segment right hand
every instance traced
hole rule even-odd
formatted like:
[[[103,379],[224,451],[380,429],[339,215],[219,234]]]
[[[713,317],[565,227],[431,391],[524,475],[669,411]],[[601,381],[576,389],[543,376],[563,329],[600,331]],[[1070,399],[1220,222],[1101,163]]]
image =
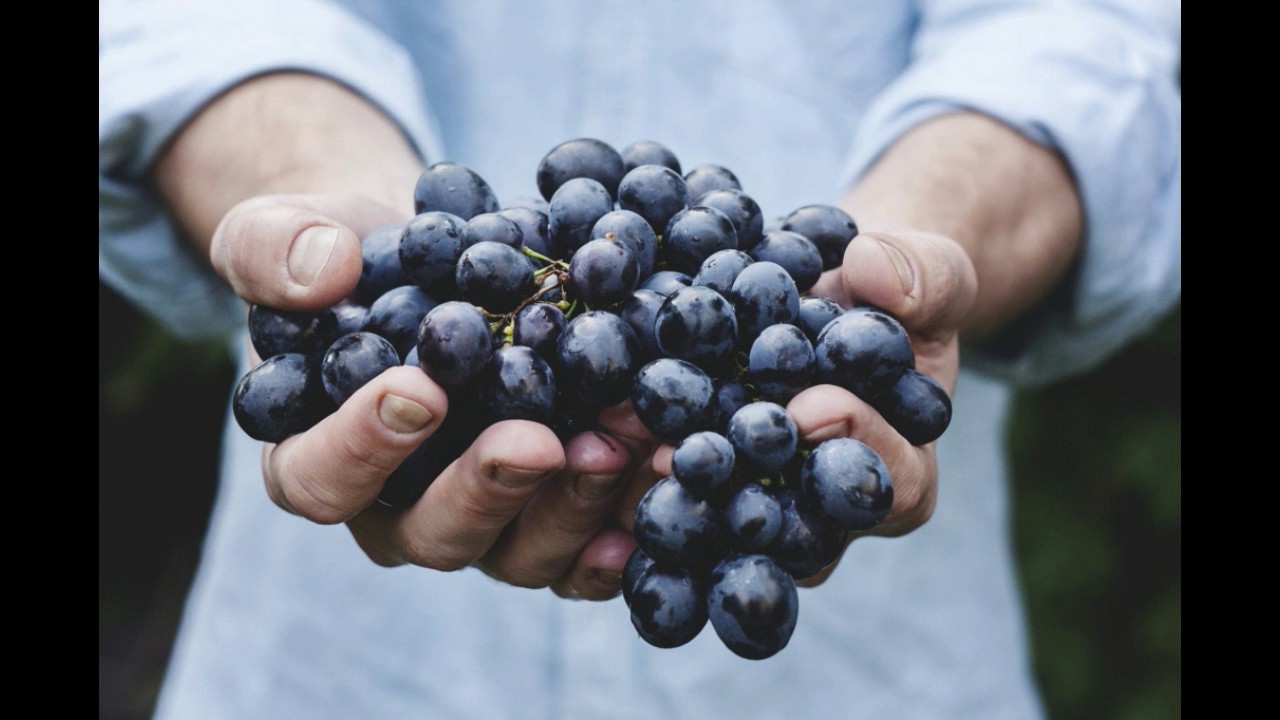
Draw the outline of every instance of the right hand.
[[[552,587],[560,594],[592,599],[610,598],[618,591],[617,573],[635,545],[625,532],[601,529],[620,496],[628,468],[648,458],[631,455],[645,450],[598,433],[583,433],[563,446],[548,427],[516,419],[492,425],[434,481],[420,500],[407,510],[391,510],[374,502],[386,478],[420,443],[438,429],[449,410],[445,392],[420,369],[402,366],[382,373],[311,430],[262,449],[262,471],[268,494],[279,507],[318,523],[346,523],[361,548],[374,562],[388,567],[407,563],[447,571],[475,565],[499,580],[525,587]],[[336,304],[354,289],[361,270],[360,237],[377,226],[407,221],[402,213],[375,201],[351,195],[274,195],[253,198],[235,205],[222,219],[212,237],[209,256],[214,267],[243,300],[285,310],[315,310]]]

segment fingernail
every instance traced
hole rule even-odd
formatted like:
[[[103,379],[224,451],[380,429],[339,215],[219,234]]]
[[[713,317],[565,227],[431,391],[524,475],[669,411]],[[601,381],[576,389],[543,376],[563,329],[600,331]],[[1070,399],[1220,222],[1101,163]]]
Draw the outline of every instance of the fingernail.
[[[903,253],[897,248],[891,244],[877,238],[877,243],[885,253],[898,273],[904,294],[909,295],[914,288],[914,274],[910,264]]]
[[[495,479],[503,485],[512,488],[524,487],[538,480],[547,474],[545,471],[498,466],[495,470]]]
[[[386,394],[379,405],[379,417],[384,426],[398,433],[413,433],[425,428],[433,418],[432,413],[422,404],[404,397],[392,394]]]
[[[616,474],[584,474],[577,477],[574,483],[574,489],[577,495],[588,500],[597,500],[603,498],[611,492],[620,476]]]
[[[596,581],[605,587],[614,588],[620,587],[621,574],[617,572],[600,570],[596,570],[593,574]]]
[[[317,280],[328,261],[337,242],[339,231],[336,227],[317,225],[305,229],[295,238],[290,249],[287,262],[290,274],[297,283],[304,286],[311,286]]]
[[[837,438],[847,437],[851,434],[848,420],[841,420],[818,428],[803,436],[803,440],[810,443],[815,443]]]

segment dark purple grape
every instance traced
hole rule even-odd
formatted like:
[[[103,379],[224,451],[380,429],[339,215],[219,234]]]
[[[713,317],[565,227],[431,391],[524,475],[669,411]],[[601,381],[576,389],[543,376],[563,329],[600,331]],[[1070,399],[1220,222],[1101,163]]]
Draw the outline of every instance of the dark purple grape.
[[[887,390],[873,397],[870,402],[892,427],[913,445],[920,446],[935,441],[944,433],[950,422],[952,411],[951,400],[945,391],[935,380],[910,368]]]
[[[716,432],[723,434],[727,431],[729,421],[736,412],[751,401],[751,397],[744,385],[738,381],[726,379],[715,379],[714,384],[714,393],[712,402],[713,428]]]
[[[386,292],[371,305],[361,329],[383,337],[392,343],[401,357],[405,357],[417,341],[419,327],[424,316],[432,309],[437,306],[437,302],[416,286],[405,286]]]
[[[512,340],[514,344],[531,348],[550,363],[555,360],[556,344],[560,336],[566,328],[567,322],[563,312],[555,305],[544,302],[536,302],[523,306],[514,317]]]
[[[704,164],[696,167],[686,173],[684,177],[692,197],[697,198],[714,190],[741,190],[742,187],[736,175],[723,166],[708,164]]]
[[[769,401],[785,405],[797,394],[810,386],[816,368],[815,355],[812,346],[801,330],[793,325],[774,325],[765,329],[751,346],[748,362],[748,379],[763,398]]]
[[[779,472],[795,452],[798,441],[797,426],[783,407],[771,402],[755,402],[744,406],[730,419],[727,436],[734,448],[739,470],[745,477],[756,478],[772,476]]]
[[[868,400],[892,386],[905,371],[914,367],[914,357],[909,338],[904,328],[894,318],[880,311],[856,310],[846,313],[829,324],[820,335],[815,348],[819,380],[845,388],[859,397]]]
[[[565,254],[564,249],[552,241],[549,229],[549,218],[547,212],[523,207],[515,207],[502,210],[498,214],[515,223],[521,230],[524,246],[540,254],[555,259],[562,258]]]
[[[452,162],[441,162],[430,165],[419,178],[414,188],[415,214],[433,211],[442,211],[461,217],[464,221],[482,213],[495,212],[499,209],[498,201],[488,184],[477,174],[465,166]]]
[[[636,288],[639,275],[639,265],[633,252],[621,240],[600,238],[586,243],[572,256],[569,268],[570,281],[574,291],[589,307],[596,308],[610,307],[627,299]]]
[[[692,207],[677,213],[672,217],[664,233],[661,255],[670,269],[687,273],[697,273],[703,261],[716,252],[737,249],[736,233],[731,222],[724,214],[714,208]]]
[[[863,531],[876,526],[887,516],[892,506],[894,491],[889,471],[877,453],[860,441],[850,438],[837,438],[822,442],[808,454],[800,473],[800,485],[805,499],[810,507],[821,512],[835,524],[848,531]]]
[[[665,301],[665,297],[651,290],[641,288],[632,293],[615,312],[635,331],[640,347],[641,356],[645,362],[657,358],[661,354],[654,331],[656,318],[659,309]]]
[[[709,618],[718,636],[731,651],[744,658],[758,660],[771,657],[786,647],[793,633],[798,617],[798,595],[794,580],[765,555],[747,555],[728,558],[719,563],[712,573],[707,598]]]
[[[495,242],[519,249],[524,245],[524,234],[522,228],[515,222],[499,212],[478,214],[465,223],[462,239],[464,249],[480,242]]]
[[[654,561],[647,556],[640,548],[636,546],[624,566],[620,581],[622,595],[625,602],[630,605],[632,592],[644,572],[654,565]]]
[[[823,269],[827,270],[839,267],[843,261],[845,251],[849,243],[859,232],[852,218],[841,209],[827,205],[811,205],[797,209],[784,219],[781,229],[798,233],[808,238],[817,248],[822,258]]]
[[[625,173],[623,159],[613,147],[599,140],[590,138],[579,138],[559,144],[545,155],[537,169],[536,181],[539,190],[544,198],[550,201],[558,190],[571,179],[588,178],[600,183],[608,192],[612,198],[617,196],[619,182]]]
[[[727,488],[734,469],[734,451],[728,440],[714,432],[704,431],[689,435],[676,446],[671,461],[673,474],[685,488],[696,495],[713,498]]]
[[[486,366],[494,350],[494,340],[487,321],[479,309],[469,303],[456,301],[440,304],[426,315],[421,324],[421,331],[417,346],[420,360],[420,366],[433,380],[444,386],[459,386],[476,377]]]
[[[725,367],[732,361],[737,341],[737,324],[733,308],[720,294],[708,287],[694,286],[678,290],[665,300],[658,311],[655,321],[654,332],[659,347],[663,355],[689,361],[709,372]]]
[[[733,283],[737,277],[746,267],[755,261],[750,255],[740,250],[723,250],[712,254],[703,261],[693,281],[694,285],[710,287],[715,290],[723,296],[728,297],[731,291]]]
[[[823,263],[816,247],[804,236],[793,232],[779,231],[766,235],[750,252],[751,256],[758,261],[766,261],[776,263],[785,269],[795,282],[798,291],[805,292],[816,284],[823,270]]]
[[[613,200],[606,188],[598,182],[589,178],[574,178],[564,183],[551,199],[549,217],[549,232],[555,244],[564,249],[565,253],[570,256],[586,243],[592,239],[592,229],[599,219],[613,210]]]
[[[666,270],[662,270],[654,273],[641,284],[640,288],[651,290],[665,297],[670,295],[682,288],[691,286],[694,278],[684,273]]]
[[[519,196],[510,200],[503,205],[503,211],[517,209],[527,209],[540,212],[545,215],[549,210],[549,203],[544,199],[539,197],[527,196]]]
[[[713,420],[713,386],[710,378],[698,367],[686,361],[669,358],[662,358],[646,364],[636,375],[631,397],[634,411],[646,428],[658,438],[671,442],[677,442],[692,433],[711,429]]]
[[[774,541],[781,530],[782,516],[781,507],[776,498],[760,485],[752,482],[744,485],[735,492],[726,504],[723,513],[728,542],[732,549],[743,552],[764,552]]]
[[[744,269],[735,280],[730,293],[730,298],[735,308],[738,322],[739,344],[748,348],[765,328],[778,324],[794,324],[799,314],[799,295],[794,282],[788,273],[779,265],[769,262],[756,262]]]
[[[628,210],[616,210],[603,215],[593,227],[590,234],[592,238],[616,238],[629,247],[636,256],[639,266],[639,276],[642,281],[652,275],[657,253],[657,240],[655,232],[641,216]]]
[[[404,228],[399,240],[398,257],[404,272],[411,282],[439,297],[447,297],[454,292],[455,285],[455,268],[464,248],[463,241],[463,232],[466,222],[459,216],[443,212],[427,212],[415,216]]]
[[[402,266],[399,257],[400,240],[404,229],[404,225],[389,225],[376,228],[364,236],[361,241],[362,268],[354,296],[362,303],[367,305],[390,289],[412,283]]]
[[[521,346],[505,346],[494,352],[487,366],[476,379],[475,385],[479,407],[490,422],[512,419],[521,419],[550,424],[553,418],[556,395],[555,379],[549,364],[530,348]]]
[[[334,410],[335,406],[325,392],[318,367],[301,353],[287,353],[271,357],[247,373],[240,381],[233,395],[233,413],[240,427],[253,439],[265,442],[278,443],[293,435],[306,431]]]
[[[341,405],[358,390],[385,370],[401,365],[401,359],[394,346],[384,338],[367,332],[356,332],[341,337],[333,343],[324,355],[321,365],[321,378],[326,392],[336,405]]]
[[[737,248],[748,252],[763,238],[763,217],[760,207],[751,197],[739,190],[725,189],[706,192],[694,201],[694,205],[710,207],[720,211],[728,217],[733,225],[737,236]]]
[[[665,166],[678,174],[681,173],[681,166],[675,154],[665,146],[655,141],[637,141],[624,148],[621,153],[626,173],[639,166],[649,164]]]
[[[618,202],[621,209],[633,211],[643,217],[656,233],[663,233],[672,217],[690,206],[691,197],[684,180],[678,173],[660,165],[643,165],[632,170],[624,176],[618,188]]]
[[[630,594],[631,620],[640,637],[651,645],[662,648],[673,648],[686,644],[700,633],[708,620],[704,594],[697,578],[687,570],[654,566],[641,573]]]
[[[560,388],[584,406],[597,409],[618,403],[626,397],[631,388],[639,357],[639,343],[634,332],[621,318],[609,312],[591,311],[575,317],[560,337],[557,346],[556,376]]]
[[[248,329],[251,342],[259,357],[267,358],[286,353],[300,353],[306,355],[316,355],[323,352],[338,336],[338,323],[336,315],[329,309],[312,312],[294,312],[279,310],[254,303],[250,308],[248,315]]]
[[[782,524],[778,535],[768,553],[778,565],[798,581],[813,576],[836,560],[845,545],[845,534],[839,527],[805,504],[798,490],[784,487],[777,495],[782,513]]]
[[[719,514],[709,501],[698,497],[671,476],[657,482],[642,498],[636,508],[633,526],[633,535],[638,546],[658,564],[696,569],[708,569],[714,564],[721,550],[720,536],[721,522]]]
[[[481,242],[466,249],[458,261],[455,276],[459,296],[464,300],[481,307],[490,312],[500,314],[512,311],[533,294],[537,288],[534,276],[535,268],[529,259],[520,251],[507,245],[491,242]]]
[[[844,314],[844,310],[836,303],[826,298],[813,296],[800,298],[800,306],[799,317],[796,324],[805,334],[811,343],[816,343],[817,337],[827,324]]]
[[[336,332],[339,337],[358,331],[362,328],[370,308],[345,300],[330,308],[336,320]]]

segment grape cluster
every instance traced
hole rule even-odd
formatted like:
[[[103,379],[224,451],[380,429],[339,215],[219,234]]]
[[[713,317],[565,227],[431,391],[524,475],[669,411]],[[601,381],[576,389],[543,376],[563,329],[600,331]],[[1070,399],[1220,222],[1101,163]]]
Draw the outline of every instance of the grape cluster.
[[[232,404],[238,423],[253,438],[275,443],[314,425],[380,372],[400,364],[418,366],[448,392],[451,411],[442,425],[387,481],[377,499],[390,507],[408,507],[489,423],[520,418],[546,424],[564,439],[593,427],[599,410],[629,399],[637,416],[655,437],[675,445],[671,475],[655,484],[637,505],[632,532],[638,547],[626,565],[621,588],[642,639],[661,648],[684,645],[709,622],[729,649],[745,658],[766,658],[786,647],[795,625],[799,606],[795,581],[816,574],[838,557],[848,532],[871,529],[887,516],[894,496],[891,475],[873,449],[846,437],[804,448],[784,405],[815,383],[833,383],[868,401],[904,438],[917,445],[934,441],[950,422],[950,398],[935,381],[917,372],[907,332],[892,316],[871,306],[846,311],[828,299],[804,296],[824,271],[837,267],[857,229],[849,215],[832,206],[810,205],[767,223],[759,206],[727,168],[704,164],[684,174],[673,152],[656,142],[636,142],[621,152],[596,139],[575,139],[552,148],[537,168],[536,182],[543,199],[523,199],[502,208],[486,181],[463,165],[443,161],[427,168],[413,189],[417,215],[404,226],[378,228],[362,239],[363,272],[351,297],[333,308],[301,314],[254,305],[248,318],[251,341],[264,362],[241,379]]]

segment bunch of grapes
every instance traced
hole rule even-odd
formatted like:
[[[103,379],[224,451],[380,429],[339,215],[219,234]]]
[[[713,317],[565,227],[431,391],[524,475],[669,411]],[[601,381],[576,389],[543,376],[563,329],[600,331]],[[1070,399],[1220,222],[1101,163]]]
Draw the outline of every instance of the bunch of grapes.
[[[833,206],[810,205],[767,223],[759,206],[727,168],[704,164],[683,175],[675,154],[656,142],[637,142],[620,153],[602,141],[578,138],[553,147],[536,170],[540,199],[522,199],[502,209],[486,181],[465,166],[445,161],[428,167],[413,189],[417,215],[404,226],[378,228],[362,240],[363,270],[354,295],[335,307],[306,314],[253,306],[248,319],[251,341],[264,362],[242,378],[232,401],[235,417],[250,437],[273,443],[308,429],[384,370],[400,364],[418,366],[448,392],[451,411],[444,422],[388,479],[377,499],[390,507],[409,507],[490,423],[516,418],[544,423],[565,439],[593,427],[600,409],[628,400],[653,436],[675,445],[671,475],[655,484],[637,506],[632,532],[638,546],[623,572],[622,589],[638,634],[653,646],[675,647],[691,641],[709,621],[732,652],[751,659],[770,657],[788,644],[799,613],[795,580],[811,577],[836,559],[850,531],[866,531],[884,520],[894,500],[891,475],[873,449],[847,437],[804,448],[784,404],[812,384],[840,385],[873,405],[898,432],[916,445],[934,441],[950,422],[950,399],[936,381],[916,372],[908,334],[892,316],[871,306],[846,311],[826,298],[804,296],[824,271],[837,267],[858,228],[848,215]]]

